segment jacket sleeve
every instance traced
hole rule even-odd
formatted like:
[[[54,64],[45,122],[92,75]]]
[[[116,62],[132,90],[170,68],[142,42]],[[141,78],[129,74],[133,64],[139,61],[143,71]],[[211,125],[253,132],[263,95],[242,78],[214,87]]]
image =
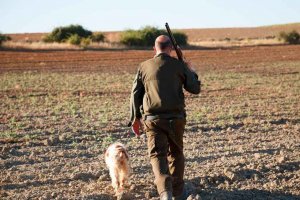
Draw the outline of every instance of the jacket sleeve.
[[[138,70],[137,74],[133,83],[130,100],[130,121],[128,125],[129,126],[131,126],[136,117],[137,118],[141,118],[142,116],[140,109],[143,103],[143,98],[145,91],[145,89],[142,80],[142,76],[140,70]]]
[[[202,81],[198,80],[198,76],[195,72],[191,71],[184,63],[184,74],[185,78],[184,83],[184,89],[189,92],[193,94],[199,94],[201,90],[201,82]]]

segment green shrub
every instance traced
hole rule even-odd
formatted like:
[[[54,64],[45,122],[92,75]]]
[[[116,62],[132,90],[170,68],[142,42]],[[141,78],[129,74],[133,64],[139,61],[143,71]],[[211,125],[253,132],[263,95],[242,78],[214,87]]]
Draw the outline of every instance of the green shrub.
[[[143,41],[143,46],[153,46],[154,43],[156,38],[160,35],[166,35],[166,31],[160,30],[154,27],[146,26],[146,27],[141,30],[140,29],[141,38]]]
[[[143,42],[141,34],[139,31],[131,30],[126,30],[126,31],[121,33],[121,37],[120,42],[123,44],[130,46],[143,46]]]
[[[287,32],[287,33],[283,31],[279,33],[279,39],[282,40],[287,43],[292,44],[300,44],[300,36],[298,32],[294,30],[290,32]]]
[[[164,30],[158,29],[154,27],[148,26],[147,26],[142,29],[138,30],[127,30],[121,33],[121,37],[120,42],[123,44],[130,46],[153,46],[156,38],[160,35],[167,35],[167,32]],[[184,33],[176,32],[172,34],[174,35],[174,37],[178,44],[179,45],[187,45],[187,37]]]
[[[68,25],[70,26],[59,27],[55,28],[50,34],[46,35],[43,39],[44,42],[66,42],[71,35],[76,35],[80,37],[85,38],[90,37],[92,34],[92,32],[83,28],[81,25]]]
[[[2,42],[11,40],[12,39],[8,36],[3,34],[0,34],[0,44],[1,46]]]
[[[74,45],[78,45],[81,44],[81,38],[78,34],[74,34],[70,36],[69,36],[67,40],[67,42]]]
[[[174,32],[173,35],[175,39],[179,46],[180,45],[187,45],[187,40],[188,38],[186,34],[179,32]]]
[[[88,46],[90,44],[92,40],[89,38],[81,38],[81,43],[79,43],[83,46]]]
[[[90,37],[92,42],[103,42],[105,38],[104,34],[102,33],[93,33]]]

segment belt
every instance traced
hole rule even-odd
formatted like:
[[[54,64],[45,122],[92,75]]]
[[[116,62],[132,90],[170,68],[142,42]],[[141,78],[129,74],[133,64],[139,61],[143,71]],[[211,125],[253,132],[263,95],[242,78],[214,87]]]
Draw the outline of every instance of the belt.
[[[168,115],[170,114],[166,115],[167,114],[163,115],[146,115],[142,118],[145,120],[149,120],[164,119],[183,119],[186,117],[183,115]]]

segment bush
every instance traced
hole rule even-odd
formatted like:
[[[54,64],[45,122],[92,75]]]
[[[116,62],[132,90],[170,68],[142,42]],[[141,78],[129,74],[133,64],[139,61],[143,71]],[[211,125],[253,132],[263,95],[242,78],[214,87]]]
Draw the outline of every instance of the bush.
[[[3,34],[0,34],[0,44],[1,46],[2,42],[11,40],[12,39],[8,36]]]
[[[138,30],[127,30],[121,33],[121,37],[120,42],[123,44],[130,46],[153,46],[154,43],[156,38],[160,35],[167,35],[167,32],[164,30],[158,29],[154,27],[148,26],[147,26],[142,29]],[[176,32],[172,34],[174,35],[174,37],[178,44],[179,45],[187,45],[187,37],[184,33]]]
[[[90,44],[92,40],[89,38],[81,38],[81,43],[79,43],[83,46],[88,46]]]
[[[178,32],[174,32],[173,35],[175,39],[179,46],[180,45],[187,45],[187,40],[188,38],[186,34]]]
[[[68,38],[73,35],[77,35],[79,37],[86,38],[91,36],[92,34],[92,32],[83,28],[81,25],[71,25],[63,27],[58,27],[53,30],[50,34],[46,35],[43,39],[44,42],[64,42],[68,40],[69,42],[69,39]],[[72,37],[77,37],[75,36],[74,36]]]
[[[74,45],[78,45],[81,44],[81,38],[78,34],[74,34],[70,36],[69,36],[67,40],[67,42]]]
[[[91,41],[94,42],[103,42],[105,38],[104,34],[102,33],[93,33],[90,37]]]
[[[143,41],[143,46],[153,46],[154,43],[156,38],[160,35],[166,35],[166,31],[162,30],[160,30],[154,27],[146,26],[146,27],[141,30],[140,29],[141,38]]]
[[[121,37],[120,42],[123,44],[130,46],[143,46],[143,42],[142,37],[139,31],[131,30],[126,30],[126,31],[121,33]]]
[[[300,36],[298,32],[294,30],[292,31],[287,33],[283,31],[281,33],[280,31],[279,38],[281,40],[282,40],[287,43],[292,44],[300,44]]]

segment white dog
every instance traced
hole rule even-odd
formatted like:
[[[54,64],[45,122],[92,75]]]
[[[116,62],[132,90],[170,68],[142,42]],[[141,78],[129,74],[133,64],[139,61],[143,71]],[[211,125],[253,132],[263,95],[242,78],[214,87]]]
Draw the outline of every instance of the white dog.
[[[130,171],[129,161],[129,157],[125,147],[123,144],[119,143],[115,143],[110,145],[105,153],[105,161],[109,170],[110,176],[112,181],[112,185],[116,193],[117,194],[122,193],[124,189],[124,185],[127,184],[128,179]]]

